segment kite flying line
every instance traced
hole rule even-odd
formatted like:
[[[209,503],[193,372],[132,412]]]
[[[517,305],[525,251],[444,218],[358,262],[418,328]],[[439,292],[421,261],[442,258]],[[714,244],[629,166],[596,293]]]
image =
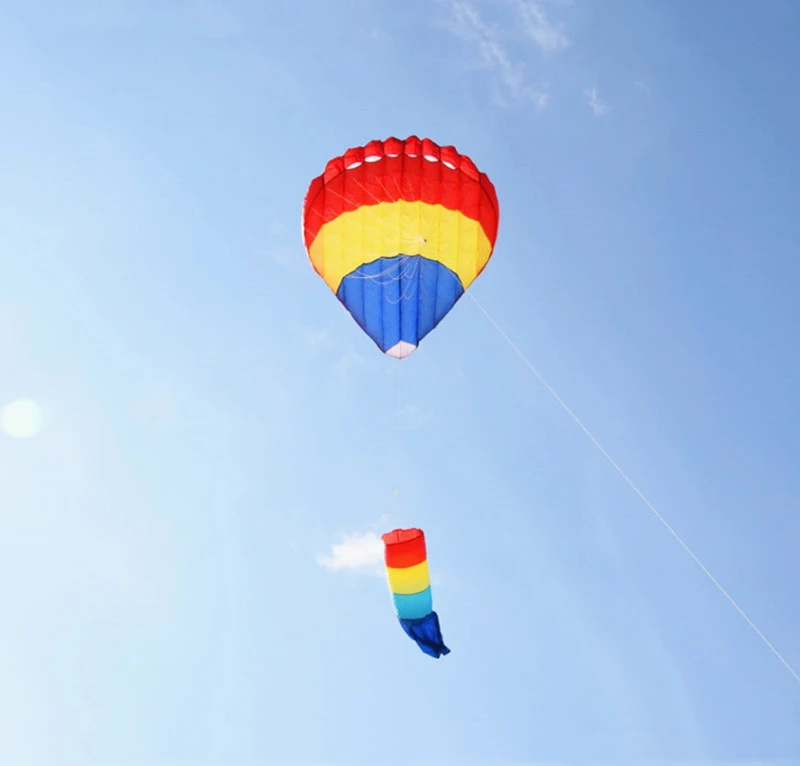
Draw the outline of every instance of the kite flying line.
[[[575,423],[584,433],[622,478],[639,497],[657,519],[693,560],[716,588],[734,608],[767,647],[797,681],[800,682],[800,675],[769,640],[744,610],[716,578],[696,554],[619,465],[564,401],[534,365],[475,297],[470,289],[466,293],[480,311],[520,358]]]

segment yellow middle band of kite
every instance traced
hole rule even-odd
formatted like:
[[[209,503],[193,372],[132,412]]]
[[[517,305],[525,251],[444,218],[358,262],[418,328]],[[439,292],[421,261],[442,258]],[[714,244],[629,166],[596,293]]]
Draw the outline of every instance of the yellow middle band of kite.
[[[335,294],[343,278],[361,266],[383,257],[394,257],[400,255],[420,255],[439,262],[451,270],[460,278],[463,288],[467,288],[486,264],[491,256],[492,246],[480,223],[458,211],[447,209],[441,205],[401,200],[364,206],[342,214],[322,226],[309,249],[310,260]]]
[[[390,589],[392,593],[399,595],[409,595],[421,592],[430,586],[430,579],[427,559],[419,564],[405,568],[398,568],[386,567],[387,575]]]

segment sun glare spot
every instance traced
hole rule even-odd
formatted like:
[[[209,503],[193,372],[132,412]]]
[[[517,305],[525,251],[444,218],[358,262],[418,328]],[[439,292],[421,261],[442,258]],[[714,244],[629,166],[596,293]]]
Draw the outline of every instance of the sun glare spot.
[[[42,414],[38,405],[33,400],[17,400],[4,407],[2,413],[2,429],[15,438],[29,438],[38,434],[42,426]]]

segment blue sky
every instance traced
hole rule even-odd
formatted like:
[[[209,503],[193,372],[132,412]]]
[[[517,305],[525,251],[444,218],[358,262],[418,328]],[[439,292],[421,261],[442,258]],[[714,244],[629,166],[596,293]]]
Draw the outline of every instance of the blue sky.
[[[467,297],[402,365],[400,416],[396,411],[397,362],[381,356],[310,268],[302,247],[299,216],[306,187],[329,158],[371,139],[416,134],[456,145],[493,178],[502,219],[495,255],[472,292],[794,667],[800,666],[798,535],[800,388],[798,79],[800,8],[788,0],[716,4],[679,0],[493,0],[290,2],[112,0],[59,2],[0,3],[0,406],[30,398],[42,408],[42,430],[32,439],[0,438],[0,763],[105,766],[436,764],[799,763],[800,686],[664,529]],[[418,652],[394,620],[386,584],[371,565],[338,568],[383,531],[412,524],[426,529],[437,610],[452,654],[436,662]]]

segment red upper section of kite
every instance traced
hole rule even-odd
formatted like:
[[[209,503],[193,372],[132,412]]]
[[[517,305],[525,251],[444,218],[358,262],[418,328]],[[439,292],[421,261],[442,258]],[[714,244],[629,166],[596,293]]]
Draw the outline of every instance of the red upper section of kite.
[[[461,211],[465,215],[480,222],[493,247],[496,241],[499,218],[499,205],[495,189],[487,175],[479,171],[470,158],[460,154],[451,146],[441,147],[429,139],[413,136],[406,139],[389,138],[385,141],[373,141],[363,146],[349,149],[344,154],[329,161],[323,174],[312,180],[303,204],[303,227],[305,246],[309,248],[321,227],[341,214],[368,205],[404,200],[410,202],[419,201]]]

